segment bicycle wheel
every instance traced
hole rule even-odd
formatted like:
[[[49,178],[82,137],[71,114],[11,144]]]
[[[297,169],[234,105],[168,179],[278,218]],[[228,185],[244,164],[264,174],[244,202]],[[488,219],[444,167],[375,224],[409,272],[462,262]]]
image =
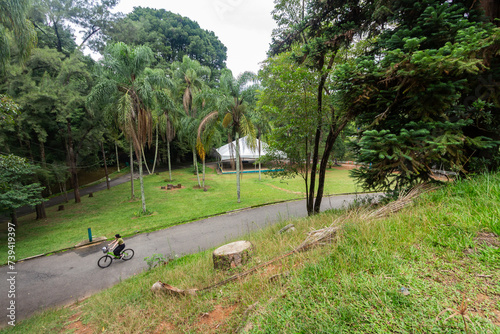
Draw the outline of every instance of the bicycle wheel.
[[[123,260],[127,260],[131,259],[134,255],[134,251],[131,249],[126,249],[122,251],[121,255]]]
[[[104,255],[106,256],[102,256],[98,261],[98,266],[102,268],[105,268],[111,265],[112,261],[112,257],[108,255]]]

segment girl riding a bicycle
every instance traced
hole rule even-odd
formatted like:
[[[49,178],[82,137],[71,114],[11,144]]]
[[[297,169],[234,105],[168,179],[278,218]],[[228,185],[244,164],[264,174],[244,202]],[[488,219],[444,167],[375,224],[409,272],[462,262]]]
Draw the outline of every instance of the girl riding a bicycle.
[[[124,241],[120,235],[121,234],[117,234],[115,235],[115,239],[110,245],[109,243],[109,248],[114,251],[113,252],[115,256],[115,257],[119,258],[120,256],[120,252],[125,248],[125,244]]]

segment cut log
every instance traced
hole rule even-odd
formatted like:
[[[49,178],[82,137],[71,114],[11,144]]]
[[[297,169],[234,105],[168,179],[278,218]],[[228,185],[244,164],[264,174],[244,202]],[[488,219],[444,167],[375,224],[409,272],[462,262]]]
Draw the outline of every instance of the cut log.
[[[216,249],[213,254],[214,269],[227,269],[234,268],[238,266],[244,265],[249,259],[253,250],[253,245],[248,241],[237,241],[232,243],[222,246]]]
[[[185,290],[179,289],[168,284],[164,283],[160,281],[155,282],[151,288],[152,292],[164,292],[173,295],[195,295],[197,291],[197,289],[189,289]]]

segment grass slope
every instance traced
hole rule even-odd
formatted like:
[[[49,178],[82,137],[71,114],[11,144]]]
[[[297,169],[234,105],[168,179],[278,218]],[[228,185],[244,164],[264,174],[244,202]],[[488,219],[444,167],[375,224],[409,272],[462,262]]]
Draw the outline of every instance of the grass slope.
[[[358,214],[337,211],[295,221],[296,232],[282,234],[276,233],[286,223],[246,237],[255,245],[254,255],[246,267],[223,272],[213,270],[210,251],[183,257],[127,280],[70,307],[45,312],[20,323],[16,327],[5,329],[2,333],[89,333],[120,332],[126,327],[128,333],[231,333],[237,331],[253,333],[462,333],[467,332],[500,333],[500,261],[499,238],[491,233],[500,234],[500,173],[458,182],[422,196],[411,206],[389,217],[375,220],[360,219]],[[256,266],[296,247],[305,239],[308,231],[328,226],[338,219],[342,221],[342,228],[334,243],[290,256],[230,284],[192,296],[155,295],[149,289],[158,279],[181,289],[206,287],[231,275]],[[470,320],[464,320],[449,310],[440,315],[447,308],[457,310],[462,302],[467,303],[465,314]],[[404,287],[410,294],[401,293]]]

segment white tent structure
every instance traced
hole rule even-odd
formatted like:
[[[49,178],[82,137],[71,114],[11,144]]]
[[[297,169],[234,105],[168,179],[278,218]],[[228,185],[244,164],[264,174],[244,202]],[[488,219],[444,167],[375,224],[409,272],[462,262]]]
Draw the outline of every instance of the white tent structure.
[[[247,136],[239,139],[239,145],[240,157],[241,161],[246,162],[254,162],[261,157],[267,154],[268,150],[268,144],[257,139],[256,140],[256,144],[254,148],[250,147],[247,141]],[[222,163],[227,163],[236,158],[236,140],[230,143],[222,146],[215,150],[219,156],[219,166],[222,170]],[[280,153],[281,157],[286,158],[286,153]],[[260,144],[260,156],[259,153],[259,142]],[[226,172],[229,173],[234,173],[232,172]]]
[[[264,156],[267,152],[268,145],[256,138],[256,147],[252,148],[248,145],[247,141],[247,137],[239,138],[239,143],[240,159],[246,161],[254,161],[259,158],[259,140],[261,149],[260,152],[260,156]],[[220,157],[221,162],[227,162],[236,158],[236,141],[222,146],[217,149],[216,150]]]

